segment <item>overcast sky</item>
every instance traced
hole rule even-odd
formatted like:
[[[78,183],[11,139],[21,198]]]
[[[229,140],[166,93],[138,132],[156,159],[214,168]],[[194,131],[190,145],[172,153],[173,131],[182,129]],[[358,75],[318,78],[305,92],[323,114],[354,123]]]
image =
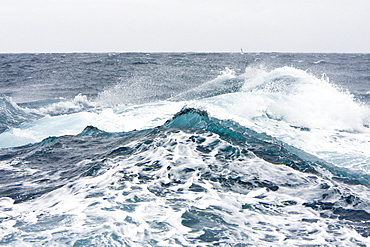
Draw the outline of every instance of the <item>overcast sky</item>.
[[[0,0],[0,52],[128,52],[132,51],[153,52],[169,51],[182,52],[239,52],[241,47],[246,52],[357,52],[370,53],[370,0]]]

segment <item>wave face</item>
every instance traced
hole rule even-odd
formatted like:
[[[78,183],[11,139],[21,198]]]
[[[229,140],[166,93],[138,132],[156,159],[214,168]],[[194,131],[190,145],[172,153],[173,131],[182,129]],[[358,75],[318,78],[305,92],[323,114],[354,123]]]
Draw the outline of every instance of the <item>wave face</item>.
[[[370,190],[370,114],[367,95],[370,56],[361,54],[114,54],[1,54],[0,72],[5,75],[4,91],[0,98],[0,243],[5,246],[300,246],[365,246],[370,244]]]

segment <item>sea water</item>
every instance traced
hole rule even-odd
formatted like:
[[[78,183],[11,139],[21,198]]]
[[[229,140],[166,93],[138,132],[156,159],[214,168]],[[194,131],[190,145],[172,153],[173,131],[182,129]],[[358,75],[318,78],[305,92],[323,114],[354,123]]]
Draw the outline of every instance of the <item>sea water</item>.
[[[0,245],[9,246],[365,246],[370,245],[370,54],[205,53],[118,53],[78,54],[0,54]]]

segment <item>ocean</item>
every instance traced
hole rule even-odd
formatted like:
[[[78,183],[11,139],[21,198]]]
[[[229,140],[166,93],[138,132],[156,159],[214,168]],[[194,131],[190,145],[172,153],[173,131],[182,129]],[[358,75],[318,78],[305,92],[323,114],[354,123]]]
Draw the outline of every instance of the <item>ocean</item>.
[[[370,246],[370,54],[260,53],[68,53],[62,54],[0,54],[0,246],[301,246]]]

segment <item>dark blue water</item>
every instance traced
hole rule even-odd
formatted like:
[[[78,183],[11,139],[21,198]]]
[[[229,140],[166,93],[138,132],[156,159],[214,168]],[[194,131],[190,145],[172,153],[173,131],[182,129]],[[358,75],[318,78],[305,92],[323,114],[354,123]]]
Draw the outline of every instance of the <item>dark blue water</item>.
[[[269,53],[248,54],[137,53],[109,54],[0,54],[0,100],[0,244],[6,246],[298,246],[367,246],[370,242],[370,176],[370,112],[368,107],[370,91],[370,54],[291,54]]]

